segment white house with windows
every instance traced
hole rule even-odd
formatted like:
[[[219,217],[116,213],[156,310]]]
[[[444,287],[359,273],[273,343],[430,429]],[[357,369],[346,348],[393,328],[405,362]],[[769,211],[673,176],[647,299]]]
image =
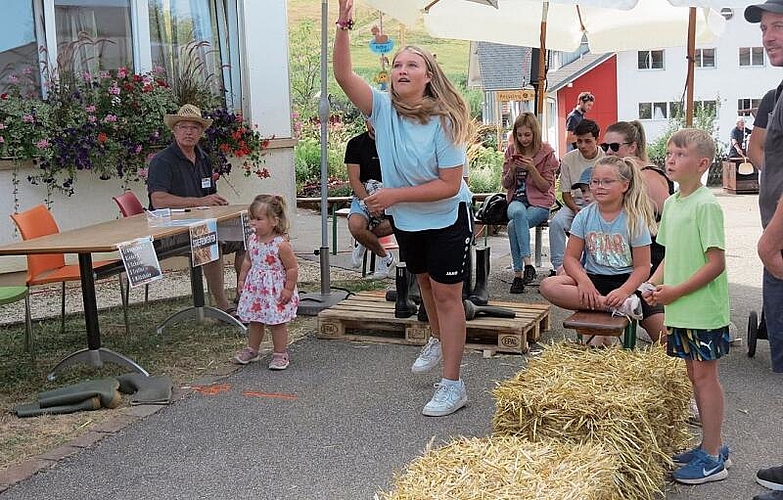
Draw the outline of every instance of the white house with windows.
[[[218,77],[215,83],[226,90],[226,105],[230,110],[241,113],[258,127],[262,135],[272,138],[265,166],[272,173],[270,178],[243,177],[240,172],[230,176],[231,188],[218,181],[219,191],[233,203],[249,203],[257,193],[280,192],[295,207],[295,186],[289,76],[287,6],[285,1],[251,0],[3,0],[0,21],[0,93],[6,84],[8,76],[22,66],[54,68],[57,56],[83,33],[92,38],[111,41],[102,45],[97,57],[100,69],[132,68],[136,73],[145,73],[160,65],[171,75],[177,75],[183,49],[193,40],[210,43],[199,48],[210,72]],[[91,177],[91,173],[79,172],[77,194],[69,198],[56,195],[51,208],[62,230],[103,221],[119,213],[111,197],[122,192],[120,180],[102,181]],[[0,159],[0,211],[0,245],[17,239],[8,215],[15,210],[12,192],[13,163]],[[28,184],[25,172],[19,172],[18,209],[23,210],[42,202],[46,196],[45,188]],[[24,259],[4,258],[0,260],[0,272],[25,268]],[[142,201],[146,199],[146,185],[130,185]],[[42,74],[37,76],[42,97],[47,89],[39,83],[45,80]],[[73,58],[77,62],[86,55],[76,53]]]
[[[723,8],[722,12],[727,20],[724,34],[714,44],[697,46],[694,76],[694,104],[717,108],[717,138],[724,143],[728,143],[731,130],[739,116],[747,116],[748,125],[752,124],[752,115],[760,100],[768,90],[776,87],[783,79],[783,69],[770,66],[762,46],[759,25],[748,23],[744,18],[743,9]],[[687,70],[685,46],[649,51],[632,51],[617,53],[617,114],[619,120],[640,119],[644,125],[649,140],[658,137],[667,126],[668,119],[680,109],[684,94]]]

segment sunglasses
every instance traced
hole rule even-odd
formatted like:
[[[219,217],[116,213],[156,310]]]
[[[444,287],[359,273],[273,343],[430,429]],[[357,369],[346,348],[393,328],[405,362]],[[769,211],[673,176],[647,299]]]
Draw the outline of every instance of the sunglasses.
[[[601,143],[600,146],[604,152],[607,152],[609,148],[610,149],[614,152],[618,152],[622,144],[623,145],[627,145],[631,144],[630,142],[626,142],[620,143],[615,142],[613,143]]]
[[[595,100],[594,96],[592,94],[589,94],[582,96],[580,99],[581,102],[594,102]]]

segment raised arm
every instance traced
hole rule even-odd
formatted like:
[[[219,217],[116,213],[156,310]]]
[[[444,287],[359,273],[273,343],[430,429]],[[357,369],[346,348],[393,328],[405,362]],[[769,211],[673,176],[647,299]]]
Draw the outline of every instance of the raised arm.
[[[372,90],[367,82],[353,72],[351,59],[349,30],[353,27],[353,0],[339,0],[339,16],[337,22],[337,29],[333,52],[333,70],[335,79],[350,100],[367,116],[371,115],[372,107]]]

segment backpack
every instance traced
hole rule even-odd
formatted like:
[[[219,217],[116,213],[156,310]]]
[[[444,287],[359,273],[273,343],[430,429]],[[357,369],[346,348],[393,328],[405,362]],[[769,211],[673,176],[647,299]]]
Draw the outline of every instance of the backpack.
[[[507,216],[507,206],[506,195],[503,193],[495,193],[485,199],[475,216],[476,220],[482,223],[490,225],[497,224],[507,224],[509,220]]]

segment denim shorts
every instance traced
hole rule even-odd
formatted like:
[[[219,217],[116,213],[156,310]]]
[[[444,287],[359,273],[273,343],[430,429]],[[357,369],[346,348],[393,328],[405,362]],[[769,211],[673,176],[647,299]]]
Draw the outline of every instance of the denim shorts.
[[[730,343],[729,326],[710,330],[700,329],[692,329],[673,327],[668,327],[667,352],[669,356],[698,361],[707,361],[716,360],[729,353]]]

